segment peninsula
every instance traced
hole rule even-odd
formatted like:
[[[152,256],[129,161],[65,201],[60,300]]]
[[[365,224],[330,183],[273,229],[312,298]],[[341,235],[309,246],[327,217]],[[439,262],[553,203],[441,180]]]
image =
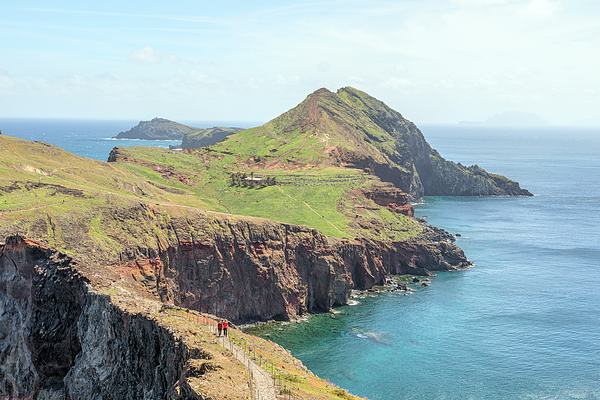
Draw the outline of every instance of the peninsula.
[[[417,221],[410,202],[426,195],[532,195],[515,182],[475,166],[467,167],[447,161],[428,145],[418,128],[382,102],[358,90],[344,87],[335,93],[320,88],[293,109],[259,127],[241,131],[214,145],[177,151],[150,147],[114,148],[106,163],[80,157],[48,144],[0,136],[0,238],[0,305],[4,312],[0,318],[0,398],[59,398],[222,399],[250,392],[244,368],[223,356],[211,332],[184,321],[224,318],[236,322],[295,319],[308,313],[325,312],[347,303],[352,289],[368,289],[385,284],[389,275],[424,275],[467,268],[471,265],[450,233]],[[234,330],[236,344],[269,353],[272,371],[278,371],[296,395],[307,398],[355,398],[311,375],[285,351]]]

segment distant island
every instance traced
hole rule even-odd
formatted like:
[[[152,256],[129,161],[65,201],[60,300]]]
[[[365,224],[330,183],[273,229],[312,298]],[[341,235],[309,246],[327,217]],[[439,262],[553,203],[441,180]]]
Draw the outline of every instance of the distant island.
[[[530,113],[514,111],[510,111],[508,112],[504,112],[493,116],[486,119],[485,124],[502,125],[549,125],[549,122],[538,115],[534,113]]]
[[[181,140],[185,134],[192,133],[202,129],[185,125],[163,118],[155,118],[150,121],[140,121],[136,126],[125,132],[121,132],[113,138],[120,139],[132,139],[155,140]]]
[[[243,128],[215,127],[203,129],[189,126],[163,118],[155,118],[150,121],[140,121],[136,126],[125,132],[121,132],[113,138],[118,139],[164,140],[183,140],[181,145],[170,147],[175,149],[192,148],[198,148],[215,144],[223,140],[228,136],[240,132]]]

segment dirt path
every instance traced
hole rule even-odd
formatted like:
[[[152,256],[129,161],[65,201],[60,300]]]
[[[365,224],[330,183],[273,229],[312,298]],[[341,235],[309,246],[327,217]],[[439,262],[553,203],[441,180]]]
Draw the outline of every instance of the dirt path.
[[[251,360],[249,356],[240,348],[231,342],[227,337],[221,336],[217,336],[217,341],[221,346],[227,350],[248,369],[251,381],[251,391],[253,400],[278,400],[277,392],[272,378],[268,372]],[[217,329],[216,322],[205,318],[198,320],[190,314],[186,316],[176,313],[169,314],[188,320],[199,325],[207,326],[212,333],[217,335]]]
[[[253,393],[253,399],[260,400],[277,400],[277,396],[272,377],[266,371],[251,360],[245,352],[235,345],[225,337],[222,336],[217,338],[219,343],[226,349],[230,351],[238,360],[247,367],[253,383],[252,391]]]

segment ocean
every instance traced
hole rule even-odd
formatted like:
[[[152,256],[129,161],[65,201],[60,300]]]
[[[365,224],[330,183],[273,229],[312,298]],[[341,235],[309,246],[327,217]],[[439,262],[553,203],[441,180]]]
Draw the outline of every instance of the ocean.
[[[600,128],[550,127],[525,128],[455,125],[419,125],[428,142],[447,159],[467,165],[476,164],[490,172],[505,175],[533,193],[535,197],[497,198],[427,197],[415,207],[417,216],[426,216],[430,224],[461,235],[456,242],[475,265],[469,270],[436,274],[429,287],[415,286],[414,294],[407,296],[396,293],[380,294],[358,300],[355,305],[340,307],[335,314],[313,315],[307,322],[270,325],[254,332],[285,346],[313,372],[354,394],[372,399],[600,399],[600,214]],[[0,128],[4,134],[54,144],[81,156],[105,160],[113,146],[152,145],[167,147],[168,143],[107,139],[135,125],[138,121],[101,121],[13,120],[0,119]],[[243,125],[219,122],[191,125],[201,127]]]
[[[171,145],[175,146],[181,144],[181,140],[162,140],[112,139],[121,132],[127,131],[139,123],[139,121],[127,120],[85,120],[0,118],[0,129],[3,134],[24,139],[41,141],[58,146],[76,155],[103,161],[107,161],[110,151],[115,147],[149,146],[167,148]],[[236,121],[177,121],[187,125],[200,128],[207,128],[219,126],[249,128],[263,124],[258,122]]]
[[[352,393],[375,400],[404,399],[600,399],[600,221],[600,129],[560,127],[525,128],[449,125],[422,125],[421,129],[429,143],[447,159],[467,165],[476,164],[490,172],[505,175],[533,193],[535,197],[499,198],[428,197],[416,207],[416,216],[427,216],[428,223],[462,235],[456,242],[475,265],[467,271],[438,273],[429,287],[417,287],[414,294],[406,296],[397,293],[381,294],[358,300],[358,304],[339,308],[336,315],[323,314],[311,317],[308,322],[272,326],[253,331],[286,347],[313,372]]]

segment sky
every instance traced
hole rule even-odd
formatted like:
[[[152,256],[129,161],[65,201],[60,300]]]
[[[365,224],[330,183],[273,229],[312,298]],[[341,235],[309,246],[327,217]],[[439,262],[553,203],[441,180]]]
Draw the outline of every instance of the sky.
[[[516,111],[535,113],[555,124],[600,124],[600,0],[426,0],[228,1],[94,1],[3,1],[0,5],[0,118],[74,118],[148,120],[157,116],[174,120],[267,121],[294,107],[321,86],[333,91],[349,85],[378,98],[410,120],[423,123],[456,123],[460,121],[482,121],[497,113]]]

